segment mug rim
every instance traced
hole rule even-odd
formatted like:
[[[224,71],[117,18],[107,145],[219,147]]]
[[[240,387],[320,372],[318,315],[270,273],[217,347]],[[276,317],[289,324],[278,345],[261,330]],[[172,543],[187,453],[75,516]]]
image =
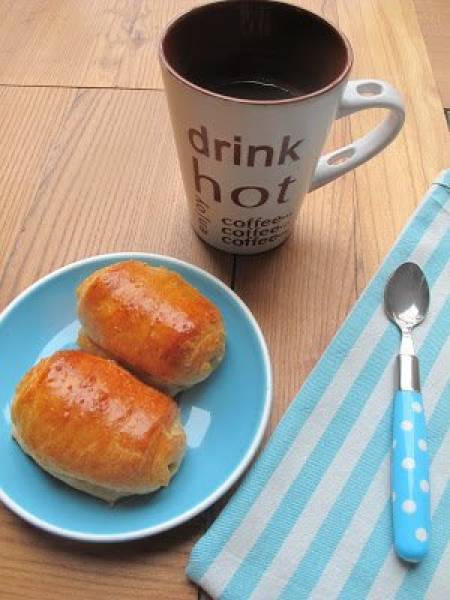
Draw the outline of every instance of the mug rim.
[[[202,4],[180,14],[171,19],[165,27],[160,37],[159,48],[159,56],[161,64],[172,76],[190,88],[210,97],[226,101],[252,105],[260,105],[264,106],[290,104],[299,102],[320,96],[335,88],[346,79],[353,65],[353,51],[350,42],[341,30],[324,17],[302,7],[278,0],[270,0],[271,3],[281,5],[289,8],[300,14],[307,14],[313,17],[318,21],[332,29],[341,40],[346,50],[346,62],[344,67],[338,75],[329,84],[309,93],[288,98],[261,100],[228,96],[213,91],[194,83],[180,74],[177,70],[173,68],[165,54],[164,47],[164,43],[168,35],[177,23],[189,15],[199,12],[209,6],[230,4],[231,1],[237,3],[242,0],[218,0]]]

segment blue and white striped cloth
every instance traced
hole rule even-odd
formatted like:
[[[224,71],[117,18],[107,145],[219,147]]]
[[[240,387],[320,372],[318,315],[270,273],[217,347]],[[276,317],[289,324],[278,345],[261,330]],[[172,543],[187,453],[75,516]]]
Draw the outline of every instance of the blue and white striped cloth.
[[[434,183],[422,204],[284,416],[265,449],[226,508],[206,534],[194,547],[187,570],[187,575],[215,598],[230,600],[299,600],[304,599],[383,600],[450,599],[450,550],[447,546],[450,534],[450,174],[449,169]],[[425,270],[431,289],[430,315],[414,336],[420,361],[431,465],[432,532],[430,555],[415,567],[400,562],[393,553],[389,478],[390,474],[391,424],[395,358],[399,347],[399,335],[394,325],[388,323],[382,308],[383,290],[389,274],[403,261],[415,261]]]

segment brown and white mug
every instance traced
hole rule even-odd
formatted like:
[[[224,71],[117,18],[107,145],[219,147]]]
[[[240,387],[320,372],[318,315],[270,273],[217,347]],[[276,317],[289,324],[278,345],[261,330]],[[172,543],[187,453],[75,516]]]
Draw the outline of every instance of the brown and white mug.
[[[227,0],[200,6],[182,15],[169,24],[161,38],[160,61],[183,179],[194,229],[204,241],[224,251],[240,254],[251,254],[275,248],[288,238],[304,195],[372,158],[395,138],[404,123],[404,104],[398,92],[387,82],[369,79],[348,81],[352,60],[352,50],[347,40],[335,27],[319,16],[296,6],[276,1],[254,0]],[[363,137],[324,156],[320,155],[333,120],[368,108],[385,108],[389,111],[384,121]]]

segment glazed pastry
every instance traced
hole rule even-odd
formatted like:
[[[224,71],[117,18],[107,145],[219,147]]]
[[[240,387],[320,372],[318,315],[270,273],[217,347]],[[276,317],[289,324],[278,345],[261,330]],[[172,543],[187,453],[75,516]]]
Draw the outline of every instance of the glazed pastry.
[[[219,363],[224,353],[225,337],[222,317],[215,305],[177,274],[164,268],[152,267],[139,261],[127,261],[114,264],[93,273],[77,288],[78,313],[82,326],[78,340],[80,347],[87,351],[116,359],[146,381],[172,394],[205,379]]]
[[[18,386],[11,410],[14,437],[25,452],[50,474],[73,487],[110,502],[131,494],[145,494],[167,485],[179,466],[185,450],[185,435],[179,420],[178,409],[174,401],[162,393],[145,385],[114,362],[79,351],[59,351],[49,358],[43,359],[26,374]]]

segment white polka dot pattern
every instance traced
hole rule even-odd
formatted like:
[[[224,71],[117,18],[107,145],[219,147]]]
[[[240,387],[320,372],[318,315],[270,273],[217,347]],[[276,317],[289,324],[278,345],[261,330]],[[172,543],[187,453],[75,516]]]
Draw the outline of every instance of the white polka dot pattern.
[[[415,532],[415,535],[418,541],[420,542],[424,542],[428,539],[428,535],[426,529],[422,528],[417,528]]]
[[[427,450],[427,442],[423,439],[419,439],[418,442],[418,446],[421,451],[426,452]]]
[[[412,500],[405,500],[402,504],[402,510],[406,513],[411,514],[415,512],[417,507],[415,502]]]
[[[429,543],[430,521],[430,491],[426,434],[423,404],[420,396],[417,392],[409,391],[398,391],[394,400],[392,456],[392,502],[394,541],[394,546],[398,554],[404,559],[411,562],[419,562],[427,554]]]
[[[405,457],[402,461],[402,467],[407,470],[411,470],[415,468],[415,462],[413,458],[409,457]]]
[[[419,486],[420,484],[420,488],[423,492],[428,493],[430,489],[429,482],[426,480],[421,480]]]

